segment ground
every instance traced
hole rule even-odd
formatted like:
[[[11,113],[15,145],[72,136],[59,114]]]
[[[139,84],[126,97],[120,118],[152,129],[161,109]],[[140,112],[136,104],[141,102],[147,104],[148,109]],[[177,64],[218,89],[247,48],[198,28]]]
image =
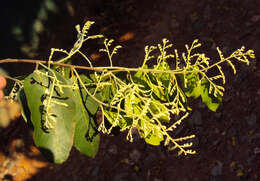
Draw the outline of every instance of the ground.
[[[216,46],[223,50],[224,55],[228,56],[234,50],[243,45],[255,51],[256,57],[249,66],[238,65],[238,73],[234,76],[230,67],[225,68],[227,80],[223,102],[217,112],[211,112],[201,102],[196,100],[192,101],[193,112],[178,130],[178,135],[183,136],[193,133],[197,136],[194,140],[194,144],[197,154],[188,156],[177,156],[177,152],[171,152],[162,146],[156,147],[147,145],[143,140],[139,139],[132,143],[127,142],[124,134],[113,136],[102,135],[100,149],[97,155],[94,159],[81,154],[77,150],[72,150],[70,157],[63,165],[57,165],[46,162],[33,144],[32,135],[28,127],[21,118],[11,122],[8,127],[0,130],[0,176],[6,180],[21,181],[43,181],[47,180],[58,181],[62,180],[79,181],[83,180],[100,181],[178,181],[197,180],[226,181],[245,180],[260,181],[260,110],[259,106],[260,98],[260,66],[259,62],[260,38],[260,1],[256,0],[239,1],[235,0],[222,0],[214,1],[202,0],[184,1],[180,0],[142,1],[133,0],[123,1],[111,0],[90,2],[82,0],[74,1],[55,1],[60,12],[50,14],[48,19],[44,24],[44,31],[40,33],[39,46],[33,58],[38,59],[45,59],[48,55],[50,47],[70,49],[75,39],[76,33],[74,28],[75,24],[83,24],[87,19],[97,22],[92,33],[101,33],[110,38],[114,38],[116,42],[124,47],[115,60],[115,65],[133,67],[139,66],[142,62],[145,45],[157,44],[161,42],[162,38],[168,38],[179,51],[184,51],[184,44],[190,44],[194,39],[198,39],[203,45],[202,51],[216,59]],[[96,65],[107,64],[105,59],[96,49],[102,42],[90,42],[86,50],[93,59]]]

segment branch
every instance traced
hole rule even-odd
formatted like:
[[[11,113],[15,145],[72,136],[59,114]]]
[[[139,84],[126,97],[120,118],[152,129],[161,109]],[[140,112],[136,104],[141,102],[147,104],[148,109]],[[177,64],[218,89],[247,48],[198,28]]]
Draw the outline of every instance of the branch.
[[[103,71],[103,68],[99,68],[99,67],[94,68],[83,66],[73,65],[61,63],[50,61],[50,62],[43,60],[39,60],[23,59],[13,59],[7,58],[9,59],[4,59],[0,60],[0,64],[5,63],[27,63],[38,64],[40,63],[45,64],[50,63],[48,64],[56,65],[60,66],[73,68],[78,69],[94,70],[99,71]]]
[[[9,59],[4,59],[0,60],[0,64],[7,63],[21,63],[42,64],[49,64],[56,65],[64,67],[68,67],[72,69],[82,69],[96,71],[100,71],[109,70],[112,72],[139,72],[137,71],[145,72],[164,73],[176,74],[180,74],[193,72],[195,71],[177,70],[167,70],[169,71],[152,69],[135,68],[117,67],[91,67],[75,65],[61,63],[50,61],[40,60],[22,59],[15,59],[7,58]]]

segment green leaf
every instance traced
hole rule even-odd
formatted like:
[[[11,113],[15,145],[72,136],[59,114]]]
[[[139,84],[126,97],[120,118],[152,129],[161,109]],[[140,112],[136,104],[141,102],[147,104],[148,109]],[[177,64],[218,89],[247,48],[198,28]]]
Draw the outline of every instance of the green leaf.
[[[137,97],[133,94],[135,93],[130,93],[132,94],[128,94],[125,99],[125,103],[124,106],[126,111],[126,115],[130,117],[132,117],[133,114],[137,115],[141,114],[141,110],[142,111],[139,105],[140,102],[141,104],[141,102],[140,98]]]
[[[144,72],[140,71],[139,71],[135,73],[133,77],[134,82],[145,86],[147,88],[148,85],[147,84],[145,80],[144,79]],[[145,69],[148,69],[148,66],[146,64],[141,68]]]
[[[164,86],[167,87],[168,87],[170,79],[170,74],[168,73],[158,73],[160,74],[156,74],[159,79],[161,79],[161,82],[162,80]],[[170,67],[168,63],[164,61],[161,62],[161,63],[157,65],[157,69],[159,70],[163,70],[166,71],[170,70]]]
[[[153,91],[154,94],[162,101],[167,101],[165,94],[164,88],[162,86],[158,86],[152,83],[149,84],[151,85],[149,85]]]
[[[84,104],[89,112],[92,114],[90,115],[95,115],[99,106],[99,103],[92,98],[93,97],[89,96],[82,86],[80,86],[80,92],[81,97],[83,100]],[[88,83],[92,83],[92,82],[86,75],[82,74],[81,76],[80,74],[80,77],[82,81],[84,84]],[[95,89],[96,88],[90,88],[92,87],[88,88],[87,86],[89,92],[92,94],[94,93]],[[99,101],[101,98],[100,93],[96,93],[95,98],[97,98]],[[80,83],[78,84],[80,85]],[[78,99],[77,101],[79,101]]]
[[[156,97],[162,101],[166,101],[168,96],[169,95],[165,94],[167,92],[165,87],[168,87],[170,78],[169,80],[170,75],[167,73],[145,73],[141,71],[138,71],[134,76],[134,82],[142,85],[146,88],[144,89],[147,90],[151,89]],[[166,70],[164,71],[170,70],[170,68],[167,62],[162,62],[154,68],[161,70]],[[149,66],[145,65],[144,64],[143,69],[147,69],[148,67]]]
[[[140,84],[144,86],[145,90],[152,90],[154,95],[159,99],[163,101],[166,101],[165,91],[163,86],[163,82],[159,79],[158,79],[153,75],[150,73],[148,73],[149,79],[146,77],[148,76],[143,73],[139,72],[137,72],[134,77],[136,83]],[[157,83],[162,84],[160,85],[156,85]]]
[[[100,139],[100,135],[97,130],[97,126],[96,126],[93,118],[91,117],[89,117],[88,112],[85,110],[78,115],[82,117],[77,120],[74,138],[74,145],[77,149],[79,151],[89,156],[90,157],[95,157],[96,153],[98,152]]]
[[[201,82],[201,96],[202,100],[207,106],[210,110],[215,112],[219,106],[222,101],[222,97],[218,94],[216,98],[213,94],[213,90],[211,94],[209,94],[209,90],[210,82],[208,80],[204,79]]]
[[[163,134],[161,134],[158,130],[154,130],[154,132],[151,131],[145,134],[144,132],[139,132],[141,136],[142,137],[143,137],[146,143],[156,146],[160,145],[161,141],[165,140],[164,139]],[[144,125],[145,123],[148,124],[146,127],[153,127],[152,123],[150,123],[147,121],[144,122],[144,120],[140,120],[140,126],[143,127],[146,125]]]
[[[100,139],[100,135],[98,132],[97,127],[93,118],[95,115],[97,111],[99,105],[94,99],[89,96],[82,86],[78,86],[80,87],[80,89],[75,91],[76,94],[75,99],[76,97],[77,109],[77,119],[75,132],[74,139],[74,145],[80,152],[85,154],[91,157],[95,157],[95,156],[98,151]],[[89,83],[92,81],[86,77],[88,76],[84,75],[80,75],[81,80],[84,84]],[[87,90],[93,95],[94,89],[95,88],[91,88]],[[88,114],[90,113],[91,115]]]
[[[57,65],[55,65],[53,66],[53,70],[55,70],[55,71],[60,73],[60,75],[62,75],[65,79],[69,79],[71,75],[71,69],[70,67],[66,67]],[[67,64],[72,64],[72,60],[70,59],[66,60],[62,63]]]
[[[35,71],[26,78],[24,82],[24,90],[26,97],[29,109],[31,113],[31,121],[33,125],[34,129],[34,140],[35,144],[45,156],[49,160],[55,163],[61,163],[67,160],[73,143],[73,139],[75,127],[75,123],[76,107],[74,100],[74,92],[69,88],[64,88],[60,89],[53,84],[53,79],[44,75],[38,72],[46,73],[45,69],[39,71]],[[55,76],[59,82],[59,84],[66,85],[71,85],[70,81],[64,79],[60,74],[56,72],[54,73],[49,71],[49,76]],[[47,112],[46,104],[47,98],[50,98],[50,93],[53,93],[49,107]],[[53,128],[46,126],[46,117],[50,123],[52,123]]]
[[[168,108],[163,104],[159,101],[155,100],[153,100],[150,105],[150,107],[154,115],[161,114],[161,116],[159,118],[160,121],[167,122],[167,124],[170,120],[170,114]]]
[[[163,135],[158,132],[154,133],[154,135],[151,131],[150,134],[145,138],[145,142],[152,145],[156,146],[160,145],[161,141],[165,140],[164,139]]]
[[[185,77],[186,81],[186,86],[185,88],[184,81],[184,75],[181,75],[181,80],[184,88],[183,89],[184,92],[187,97],[191,97],[195,98],[195,99],[199,97],[201,93],[201,86],[200,82],[199,75],[198,73],[189,73],[188,75],[187,73]],[[194,69],[190,69],[190,71],[195,70],[198,68],[196,67],[192,68]]]
[[[101,99],[103,102],[107,102],[106,103],[111,101],[112,97],[112,89],[111,85],[105,85],[103,89],[102,87]]]
[[[122,129],[131,124],[132,124],[132,119],[129,118],[123,115],[119,115],[117,114],[119,113],[108,110],[104,110],[104,112],[103,112],[105,116],[110,123],[110,124],[114,125],[113,124],[117,119],[118,123],[117,121],[117,126],[118,126]]]

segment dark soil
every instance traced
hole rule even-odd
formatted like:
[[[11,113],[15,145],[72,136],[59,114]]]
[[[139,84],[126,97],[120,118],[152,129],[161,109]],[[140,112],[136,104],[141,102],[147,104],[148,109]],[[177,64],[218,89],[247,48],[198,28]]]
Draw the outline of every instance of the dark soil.
[[[217,45],[222,49],[225,57],[243,45],[255,51],[256,57],[248,67],[244,65],[237,65],[238,73],[234,76],[230,67],[226,67],[225,71],[227,80],[223,102],[217,112],[211,112],[198,100],[192,101],[193,112],[178,130],[180,137],[193,133],[197,135],[194,143],[197,154],[188,156],[177,156],[176,152],[171,152],[162,146],[157,147],[149,146],[142,140],[138,139],[133,143],[126,142],[125,134],[114,136],[102,135],[100,149],[97,156],[93,159],[81,154],[77,150],[72,150],[70,157],[64,164],[58,165],[47,163],[34,146],[30,130],[21,118],[13,122],[6,128],[0,130],[0,175],[5,180],[22,181],[20,180],[33,181],[129,181],[209,181],[260,180],[260,68],[259,58],[260,44],[260,0],[218,0],[214,1],[204,0],[185,1],[181,0],[145,0],[141,1],[133,0],[123,1],[115,0],[97,1],[78,0],[73,1],[57,0],[58,13],[50,13],[48,19],[44,23],[44,29],[39,36],[39,45],[32,58],[39,59],[47,59],[51,47],[60,48],[68,50],[72,47],[76,38],[75,24],[82,24],[88,19],[96,22],[91,33],[102,33],[124,47],[115,58],[114,65],[133,67],[141,65],[144,54],[144,46],[161,43],[162,38],[168,38],[180,52],[184,50],[184,44],[191,44],[193,40],[198,38],[203,45],[202,51],[210,57],[217,58],[215,49]],[[107,60],[97,52],[103,42],[91,42],[85,47],[85,51],[93,58],[96,65],[108,64]],[[3,67],[13,74],[19,74],[21,65],[14,67],[10,65]],[[5,54],[4,58],[12,56],[17,54]]]

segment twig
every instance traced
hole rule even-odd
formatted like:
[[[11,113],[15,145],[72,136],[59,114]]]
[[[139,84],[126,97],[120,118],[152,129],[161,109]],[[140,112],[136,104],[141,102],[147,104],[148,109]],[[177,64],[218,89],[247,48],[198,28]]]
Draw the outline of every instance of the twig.
[[[7,63],[26,63],[37,64],[42,63],[40,64],[45,64],[50,63],[48,64],[56,65],[64,67],[68,67],[74,69],[82,69],[96,71],[100,71],[109,70],[112,72],[136,72],[140,71],[144,72],[163,73],[177,74],[190,73],[194,72],[195,71],[179,70],[167,70],[169,71],[154,69],[149,69],[135,68],[117,67],[91,67],[75,65],[61,63],[50,61],[41,60],[23,59],[13,59],[7,58],[9,59],[4,59],[0,60],[0,64]]]
[[[53,65],[58,65],[60,66],[73,68],[78,69],[82,69],[91,70],[102,71],[103,69],[98,67],[94,68],[83,66],[73,65],[61,63],[55,62],[51,62],[53,61],[49,62],[44,60],[39,60],[23,59],[13,59],[7,58],[9,59],[4,59],[0,60],[0,64],[5,63],[29,63],[36,64],[40,63],[45,64],[49,63]]]

